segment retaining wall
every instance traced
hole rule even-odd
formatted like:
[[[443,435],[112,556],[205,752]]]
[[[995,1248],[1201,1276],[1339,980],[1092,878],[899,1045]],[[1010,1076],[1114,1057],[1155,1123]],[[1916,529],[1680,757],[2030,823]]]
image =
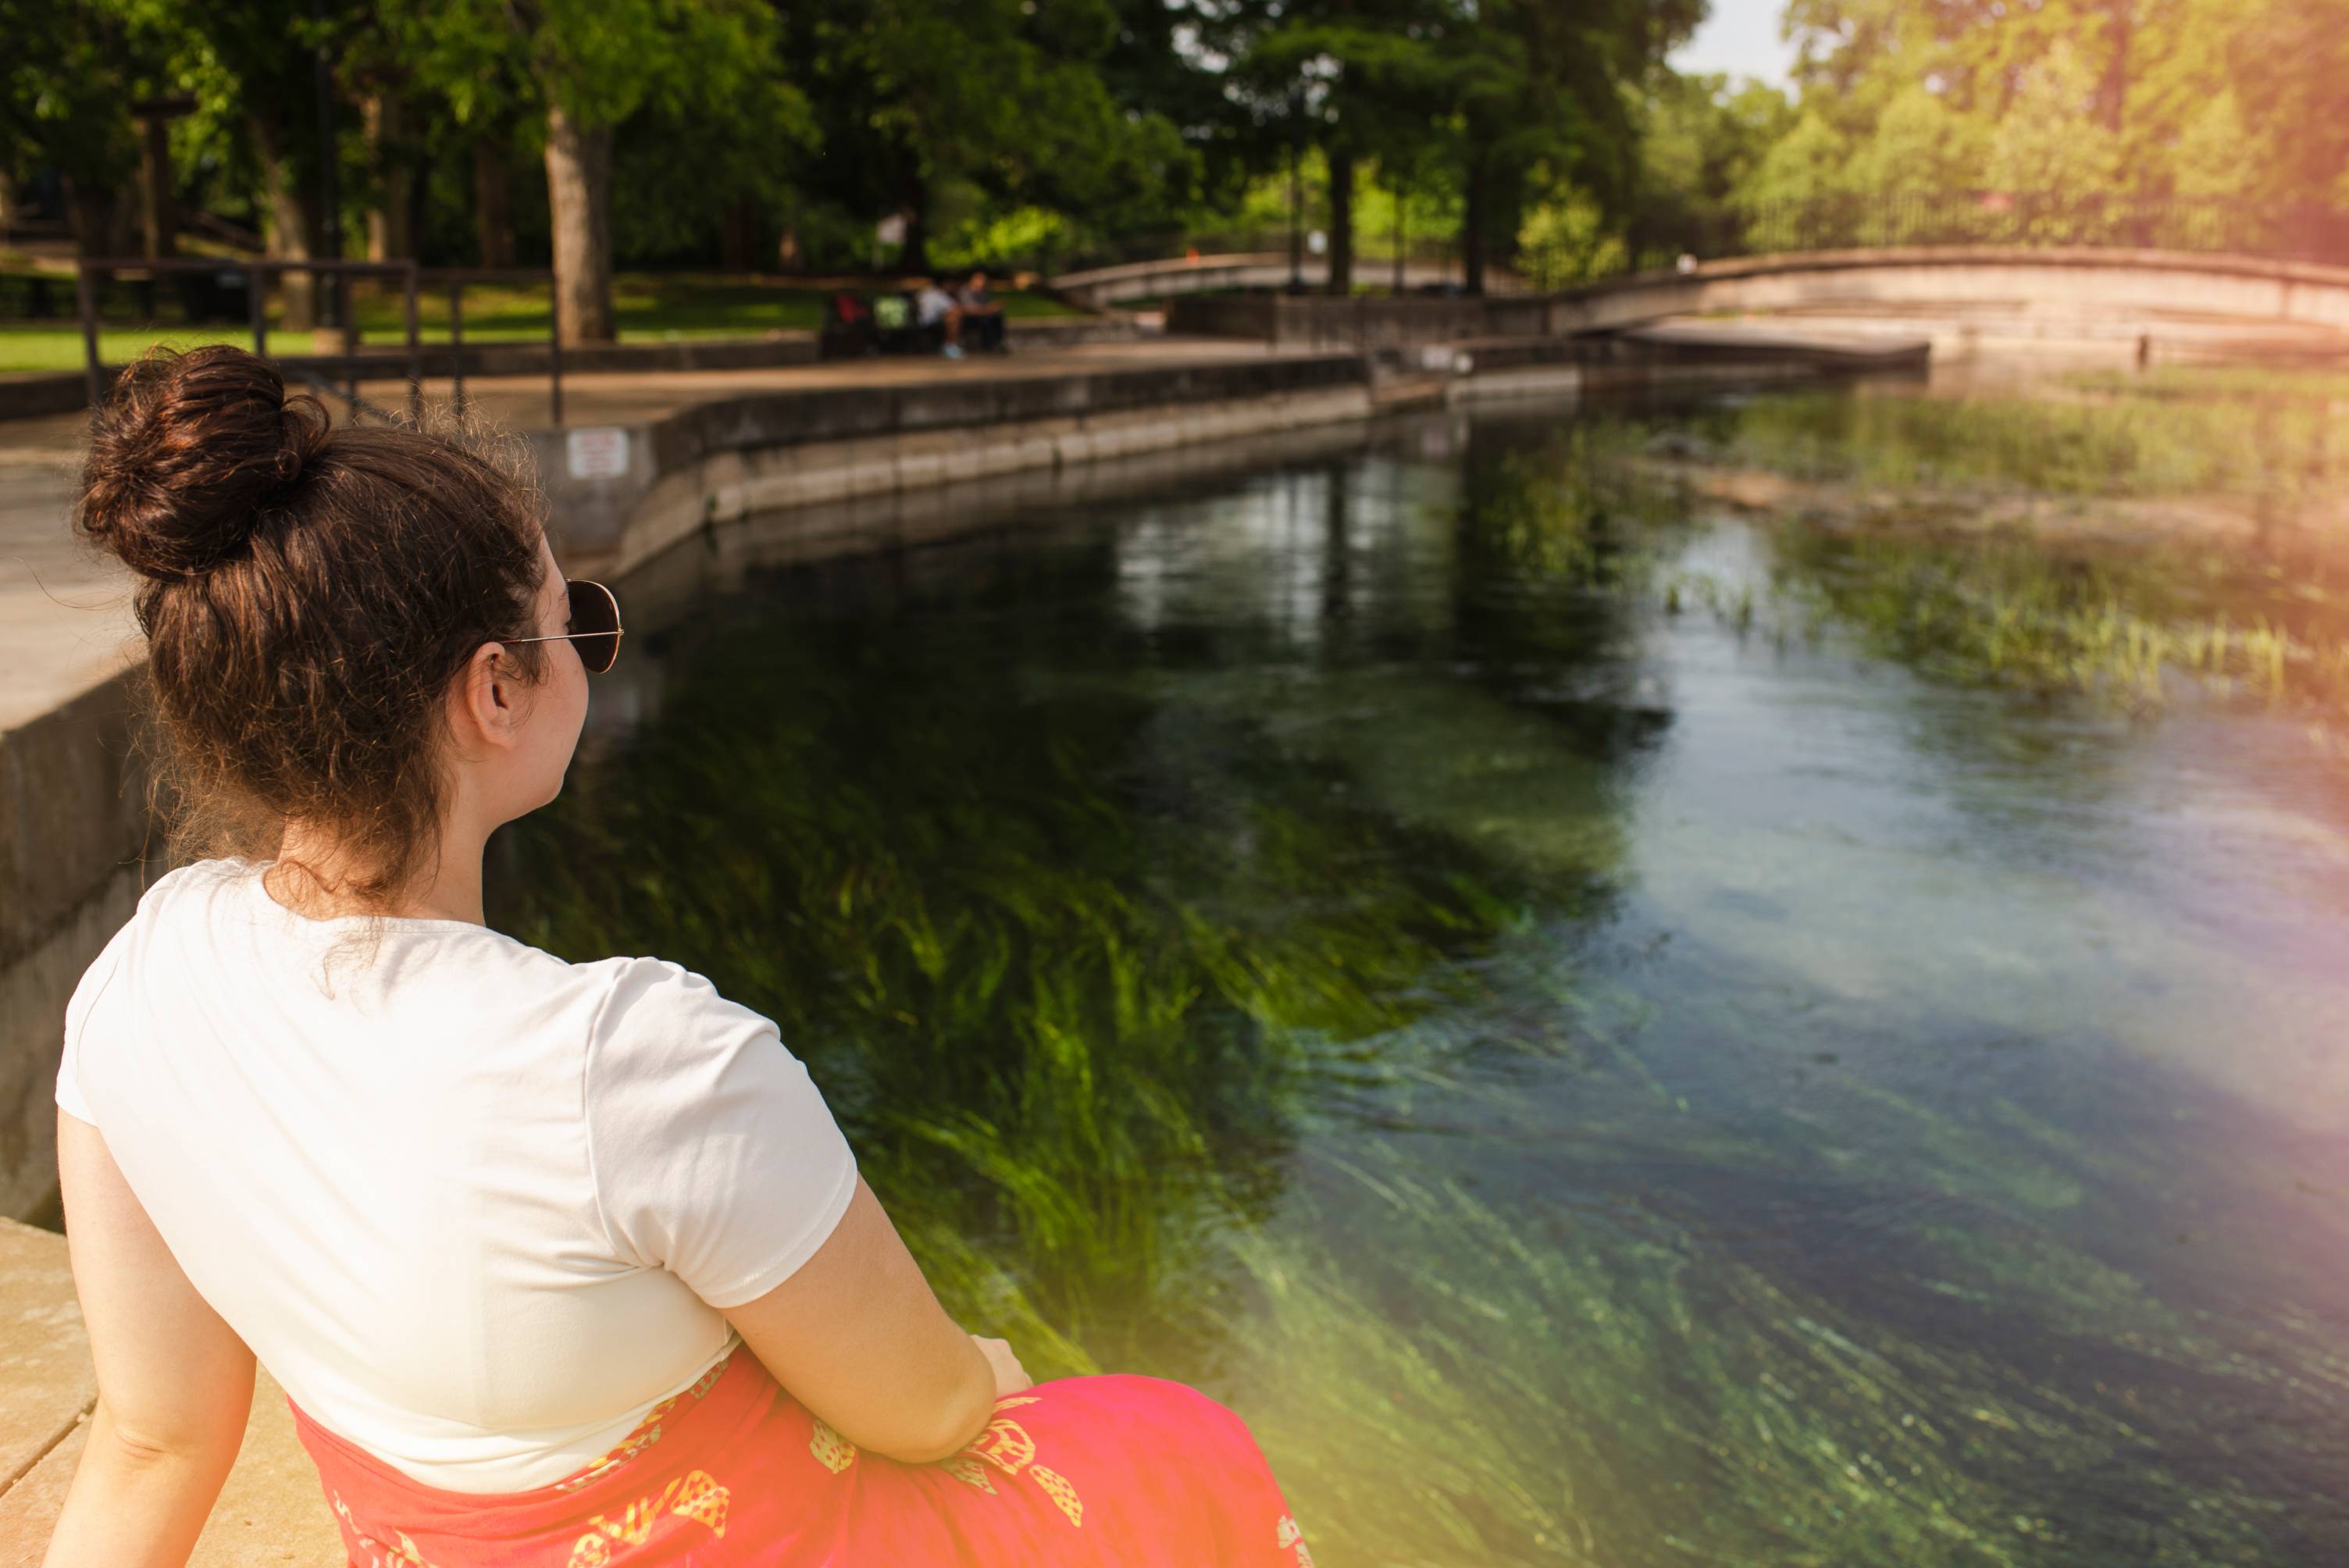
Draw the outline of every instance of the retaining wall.
[[[697,531],[758,512],[815,504],[1366,416],[1372,410],[1371,367],[1358,355],[1165,366],[1078,375],[942,381],[923,386],[833,387],[758,395],[698,405],[651,426],[614,428],[595,437],[625,451],[624,472],[577,476],[573,444],[589,432],[540,431],[530,437],[569,560],[605,573],[622,573]]]
[[[47,1218],[56,1193],[54,1080],[61,1046],[62,1014],[82,971],[129,914],[144,881],[142,856],[148,847],[145,775],[135,748],[129,677],[119,676],[0,738],[0,1215]]]

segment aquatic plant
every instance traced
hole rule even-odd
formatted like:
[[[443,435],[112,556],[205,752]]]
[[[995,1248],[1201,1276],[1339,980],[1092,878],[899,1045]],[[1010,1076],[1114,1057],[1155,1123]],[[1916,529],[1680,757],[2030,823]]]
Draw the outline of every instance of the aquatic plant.
[[[1946,677],[1988,681],[2041,692],[2082,691],[2141,709],[2161,705],[2171,679],[2187,678],[2274,702],[2291,698],[2333,708],[2349,698],[2349,614],[2325,593],[2279,593],[2274,578],[2212,554],[2176,549],[2100,553],[2017,534],[1961,536],[1821,527],[1791,521],[1772,531],[1772,587],[1782,614],[1801,624],[1826,617],[1853,627],[1875,651]]]
[[[2253,499],[2271,508],[2272,521],[2289,521],[2310,504],[2334,502],[2349,472],[2349,404],[2310,389],[2186,397],[2162,393],[2168,383],[2096,382],[2067,397],[2054,387],[2005,394],[1938,395],[1918,388],[1790,391],[1750,399],[1696,418],[1696,457],[1709,463],[1749,464],[1808,479],[1845,481],[1926,503],[1951,491],[2026,492],[2064,499],[2215,495]]]
[[[1268,1201],[1308,1064],[1299,1041],[1354,1037],[1429,1006],[1432,961],[1489,926],[1499,901],[1378,849],[1378,821],[1328,801],[1309,777],[1265,777],[1261,794],[1210,798],[1221,820],[1141,820],[1117,781],[1152,715],[1146,703],[1099,695],[1014,721],[972,691],[973,666],[956,656],[885,671],[885,654],[841,629],[777,654],[767,630],[738,624],[700,652],[735,677],[689,685],[656,727],[557,810],[512,834],[500,918],[520,935],[561,953],[656,950],[695,965],[735,997],[774,1016],[848,1127],[866,1174],[973,1325],[1045,1331],[1040,1363],[1061,1370],[1129,1360],[1138,1339],[1164,1365],[1216,1283],[1211,1238]],[[873,727],[866,705],[876,689],[889,693],[890,723]],[[1242,754],[1250,743],[1237,732],[1207,743]]]
[[[2258,1306],[2210,1312],[2148,1222],[2187,1193],[2227,1214],[2290,1176],[2226,1165],[2177,1131],[2183,1094],[2144,1075],[2010,1068],[2019,1004],[1928,943],[1890,945],[1881,927],[1919,894],[1837,825],[1764,864],[1750,823],[1726,819],[1668,852],[1634,799],[1679,732],[1652,649],[1660,605],[1762,636],[1849,624],[1866,646],[1944,678],[2063,691],[2181,662],[2247,684],[2275,668],[2291,692],[2331,604],[2321,578],[2210,564],[1807,523],[1762,531],[1761,571],[1706,536],[1654,456],[1683,432],[1650,418],[1479,426],[1466,465],[1284,474],[1148,518],[1154,557],[1098,525],[957,562],[935,556],[750,587],[651,637],[659,711],[579,776],[554,812],[502,836],[492,872],[498,923],[563,952],[660,951],[775,1016],[841,1112],[864,1167],[949,1302],[973,1327],[1010,1333],[1040,1373],[1113,1367],[1196,1378],[1249,1418],[1325,1564],[2313,1561],[2349,1537],[2349,1518],[2296,1508],[2332,1472],[2349,1362],[2327,1346],[2324,1281],[2260,1260]],[[1980,693],[1955,706],[2023,729],[2048,707]]]

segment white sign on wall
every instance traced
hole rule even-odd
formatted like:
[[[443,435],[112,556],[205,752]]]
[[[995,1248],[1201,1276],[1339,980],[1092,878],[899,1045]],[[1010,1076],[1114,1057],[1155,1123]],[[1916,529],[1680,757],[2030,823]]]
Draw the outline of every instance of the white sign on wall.
[[[616,428],[575,429],[567,433],[567,472],[573,480],[605,480],[624,477],[629,469],[629,445],[627,430]]]

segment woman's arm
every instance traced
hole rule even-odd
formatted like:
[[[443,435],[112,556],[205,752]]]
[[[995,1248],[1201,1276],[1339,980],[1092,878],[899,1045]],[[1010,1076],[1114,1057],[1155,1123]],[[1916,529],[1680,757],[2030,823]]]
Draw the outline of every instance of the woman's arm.
[[[195,1291],[122,1177],[97,1128],[58,1112],[59,1164],[72,1268],[95,1362],[99,1394],[88,1440],[46,1558],[49,1568],[184,1563],[240,1449],[250,1409],[255,1367],[252,1352]]]
[[[947,1316],[875,1197],[861,1178],[849,1207],[824,1244],[781,1285],[724,1314],[771,1375],[800,1401],[854,1443],[903,1462],[927,1463],[952,1456],[985,1429],[997,1395],[1028,1386],[1025,1375],[1000,1342],[977,1342]]]

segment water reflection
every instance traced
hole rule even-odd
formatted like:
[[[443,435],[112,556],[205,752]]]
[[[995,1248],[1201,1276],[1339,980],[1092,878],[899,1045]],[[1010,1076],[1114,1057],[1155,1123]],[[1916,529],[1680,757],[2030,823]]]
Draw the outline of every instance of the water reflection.
[[[1751,429],[1834,423],[1802,392],[1687,414],[1432,421],[1343,438],[1252,474],[1157,476],[1133,495],[1004,498],[1001,531],[874,561],[794,565],[793,523],[677,562],[627,717],[557,809],[500,842],[498,921],[562,952],[658,951],[776,1016],[842,1112],[864,1165],[958,1312],[1061,1369],[1114,1365],[1201,1379],[1242,1408],[1276,1457],[1324,1563],[2313,1561],[2346,1546],[2343,1267],[2340,917],[2349,851],[2338,789],[2295,710],[2175,695],[2158,710],[1992,672],[1969,614],[1983,573],[2028,574],[2024,545],[1857,531],[1850,516],[1730,511],[1699,470]],[[2050,552],[2038,565],[2162,627],[2237,601],[2121,553],[2083,573]]]

